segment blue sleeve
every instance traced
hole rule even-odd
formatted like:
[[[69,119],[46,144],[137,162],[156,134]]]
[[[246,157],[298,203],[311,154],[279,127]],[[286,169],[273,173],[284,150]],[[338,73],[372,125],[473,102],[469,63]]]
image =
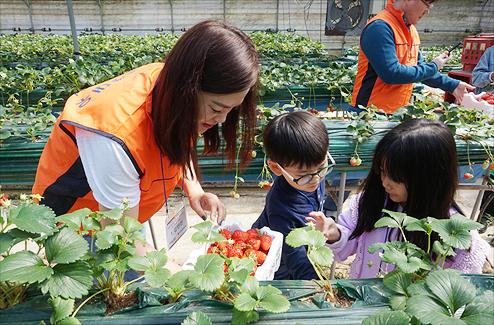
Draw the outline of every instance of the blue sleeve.
[[[435,88],[439,88],[449,93],[453,93],[456,88],[459,84],[461,80],[454,79],[437,71],[433,77],[421,81],[428,86]],[[420,51],[419,52],[418,64],[424,63],[423,57]]]
[[[434,62],[426,63],[422,60],[416,66],[409,66],[400,64],[397,56],[394,35],[393,31],[389,24],[381,20],[376,20],[367,26],[364,31],[360,41],[360,49],[365,55],[381,80],[387,84],[408,84],[416,82],[421,82],[427,79],[432,78],[438,73],[437,66]]]
[[[478,88],[484,88],[492,84],[490,81],[490,76],[494,69],[494,46],[487,49],[478,62],[472,73],[472,85]]]

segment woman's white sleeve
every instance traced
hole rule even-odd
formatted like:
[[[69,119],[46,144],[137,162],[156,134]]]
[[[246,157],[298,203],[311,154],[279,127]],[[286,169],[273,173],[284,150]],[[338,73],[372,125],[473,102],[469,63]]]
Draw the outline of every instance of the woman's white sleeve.
[[[88,183],[97,202],[103,206],[110,209],[121,206],[122,200],[126,197],[129,201],[129,207],[131,208],[137,205],[140,200],[140,181],[139,176],[129,157],[118,143],[105,136],[78,128],[76,128],[76,138],[79,152]]]

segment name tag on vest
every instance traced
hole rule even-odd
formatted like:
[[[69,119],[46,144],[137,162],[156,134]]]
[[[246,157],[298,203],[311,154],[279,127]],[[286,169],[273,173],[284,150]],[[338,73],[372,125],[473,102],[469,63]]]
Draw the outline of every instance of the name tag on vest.
[[[167,219],[166,226],[167,239],[168,247],[169,251],[173,246],[187,230],[188,226],[186,214],[186,210],[184,205],[178,210],[178,211],[171,219]]]

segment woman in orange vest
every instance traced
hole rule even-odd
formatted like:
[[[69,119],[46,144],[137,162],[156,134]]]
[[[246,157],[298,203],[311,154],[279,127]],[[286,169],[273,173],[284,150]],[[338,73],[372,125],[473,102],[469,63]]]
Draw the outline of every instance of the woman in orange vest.
[[[186,192],[191,207],[199,216],[219,222],[225,219],[226,210],[216,195],[204,192],[201,186],[197,158],[197,141],[201,133],[204,140],[203,154],[217,153],[221,145],[218,123],[222,124],[221,131],[226,143],[223,151],[231,169],[235,157],[238,134],[242,136],[241,163],[245,164],[253,147],[254,129],[256,125],[255,94],[258,77],[258,57],[253,43],[246,34],[229,24],[213,21],[205,21],[194,26],[181,37],[162,63],[148,64],[105,82],[86,89],[70,97],[52,132],[40,159],[33,191],[43,196],[41,203],[49,206],[59,215],[87,207],[94,211],[103,211],[121,206],[122,200],[127,198],[130,209],[126,214],[144,223],[162,208],[177,185]],[[136,242],[138,256],[153,249],[149,243],[144,248]],[[181,267],[171,268],[172,273]]]
[[[476,88],[468,84],[441,74],[439,70],[452,58],[446,51],[429,63],[425,63],[419,49],[420,43],[419,35],[415,26],[424,15],[428,14],[437,0],[388,0],[385,9],[369,21],[362,32],[360,39],[360,46],[357,77],[354,86],[350,110],[360,111],[359,107],[367,107],[372,104],[388,113],[393,113],[399,108],[408,104],[413,90],[413,83],[421,82],[429,86],[442,89],[454,95],[460,103],[464,94]]]

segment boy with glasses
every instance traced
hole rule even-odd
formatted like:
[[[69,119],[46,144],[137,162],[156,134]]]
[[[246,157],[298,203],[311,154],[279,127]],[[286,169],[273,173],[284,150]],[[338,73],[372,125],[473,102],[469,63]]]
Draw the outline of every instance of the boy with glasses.
[[[286,237],[292,229],[306,226],[306,218],[318,211],[322,210],[324,195],[324,179],[332,170],[335,165],[335,161],[328,152],[329,142],[326,126],[320,119],[306,111],[300,110],[283,114],[278,116],[268,123],[263,133],[263,143],[265,151],[269,159],[267,162],[270,169],[277,177],[266,197],[265,207],[261,215],[253,224],[251,228],[261,228],[266,226],[273,230],[280,232]],[[274,276],[274,280],[309,280],[318,278],[307,256],[306,246],[292,248],[284,242],[280,266]]]

